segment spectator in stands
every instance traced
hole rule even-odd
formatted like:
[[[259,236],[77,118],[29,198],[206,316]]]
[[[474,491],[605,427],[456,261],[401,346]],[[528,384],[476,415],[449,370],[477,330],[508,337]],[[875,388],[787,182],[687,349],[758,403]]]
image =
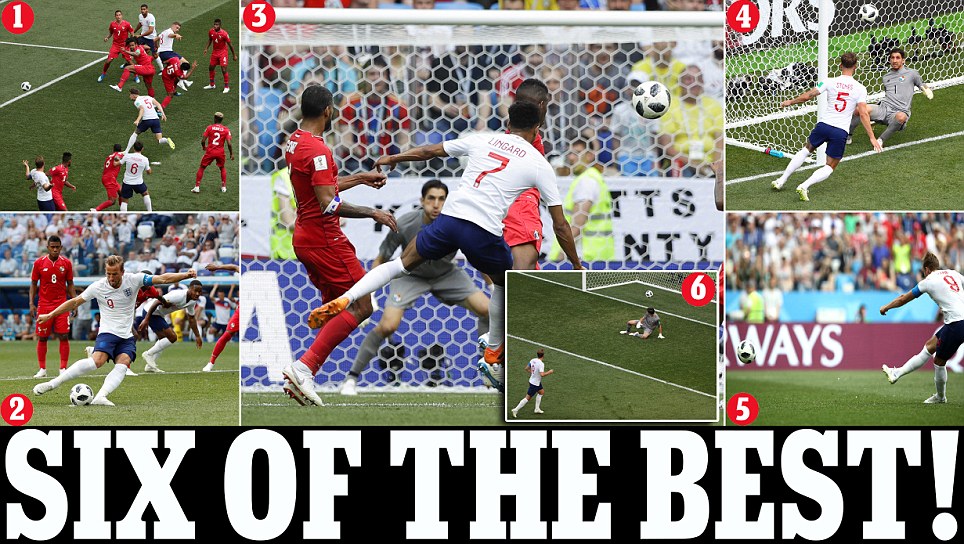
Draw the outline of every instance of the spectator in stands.
[[[197,262],[200,267],[204,267],[216,261],[217,259],[217,253],[215,249],[214,242],[211,240],[207,240]]]
[[[19,266],[17,261],[13,257],[12,251],[9,249],[5,249],[3,253],[3,258],[0,262],[0,276],[7,277],[15,275]]]
[[[402,148],[408,147],[412,124],[406,107],[390,90],[387,74],[388,67],[373,61],[365,70],[365,79],[359,82],[359,92],[348,98],[337,123],[341,134],[339,142],[340,154],[343,159],[341,170],[347,172],[356,172],[362,170],[371,170],[374,166],[374,161],[381,156],[399,153]],[[396,169],[389,174],[397,177],[401,173]]]
[[[904,231],[900,230],[895,233],[895,239],[892,248],[893,262],[896,275],[896,282],[897,288],[907,292],[916,284],[912,269],[911,260],[911,246]]]
[[[17,340],[17,333],[14,325],[12,316],[9,314],[0,314],[0,331],[2,331],[2,340],[5,342]]]
[[[104,260],[115,252],[115,246],[114,241],[109,230],[103,229],[100,236],[97,240],[96,245],[96,253],[98,261],[98,270],[105,270],[104,264]]]
[[[18,219],[14,216],[3,230],[3,238],[16,252],[24,242],[27,231],[26,227],[18,221]]]
[[[855,323],[867,323],[867,317],[866,306],[865,304],[861,304],[855,317]]]
[[[215,246],[218,238],[216,229],[210,230],[207,224],[202,224],[199,229],[198,238],[198,245],[203,248],[209,240]]]
[[[235,225],[228,214],[223,214],[220,222],[218,226],[219,240],[219,246],[227,244],[232,244],[235,236]]]
[[[311,75],[333,93],[334,103],[338,108],[343,104],[345,97],[357,91],[357,84],[360,79],[360,73],[353,60],[344,46],[319,47],[320,66]]]
[[[701,74],[697,66],[691,65],[682,73],[680,80],[682,99],[677,107],[671,108],[669,112],[660,119],[660,135],[658,140],[670,162],[669,174],[674,177],[712,176],[712,164],[722,153],[722,141],[723,113],[722,106],[713,98],[703,95]]]
[[[769,287],[763,291],[762,295],[764,303],[765,313],[765,320],[768,322],[779,322],[783,304],[783,294],[778,285],[777,279],[775,275],[771,275],[769,281]]]
[[[177,245],[173,237],[169,235],[165,235],[157,252],[157,259],[163,266],[166,272],[173,271],[177,269],[176,263],[178,258]]]
[[[896,277],[892,261],[888,258],[886,258],[882,261],[881,266],[876,268],[875,285],[877,289],[888,291],[895,291],[897,287]]]
[[[765,320],[765,303],[763,298],[757,290],[755,281],[747,283],[747,292],[742,304],[744,319],[747,323],[762,324]]]
[[[139,260],[138,269],[147,271],[155,275],[160,273],[162,265],[154,256],[154,252],[149,247],[145,247],[140,253]]]
[[[609,120],[609,125],[616,139],[614,146],[616,150],[616,161],[621,175],[628,176],[657,176],[656,161],[657,157],[655,123],[640,122],[639,116],[633,107],[631,99],[635,88],[645,80],[645,75],[640,72],[634,72],[629,75],[627,83],[624,87],[623,98],[613,108],[612,114]]]
[[[627,11],[631,8],[632,0],[606,0],[605,5],[606,9],[610,11]]]
[[[194,215],[188,215],[184,224],[182,230],[180,237],[183,239],[192,238],[196,238],[199,230],[199,225]]]
[[[72,320],[71,339],[81,341],[87,340],[90,334],[91,327],[93,320],[91,304],[89,301],[76,308],[76,317]]]
[[[138,258],[138,253],[134,251],[128,251],[127,258],[124,263],[124,271],[127,273],[138,273],[141,269],[141,264],[142,260]]]
[[[672,53],[676,42],[655,42],[646,48],[646,57],[632,65],[631,75],[635,74],[639,81],[657,81],[666,86],[675,98],[681,98],[680,77],[686,69],[686,64],[674,58]]]
[[[615,241],[613,237],[612,210],[611,195],[603,177],[602,168],[596,159],[596,153],[583,141],[569,153],[568,160],[572,167],[572,173],[576,176],[571,183],[563,204],[565,213],[581,256],[588,261],[615,261]],[[553,260],[563,260],[563,254],[558,242],[553,242]]]
[[[883,266],[884,261],[888,262],[891,256],[890,249],[886,246],[885,236],[879,232],[875,236],[875,244],[872,250],[872,265],[875,270]]]
[[[196,243],[193,238],[189,238],[184,242],[184,246],[179,253],[176,261],[178,269],[191,267],[198,258],[199,253],[196,247]]]

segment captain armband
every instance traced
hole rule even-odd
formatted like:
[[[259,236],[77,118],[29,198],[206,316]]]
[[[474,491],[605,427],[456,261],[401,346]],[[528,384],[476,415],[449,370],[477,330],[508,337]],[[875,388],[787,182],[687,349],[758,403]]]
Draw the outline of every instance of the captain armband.
[[[342,202],[339,196],[336,195],[330,202],[323,212],[326,215],[336,215],[341,206]]]

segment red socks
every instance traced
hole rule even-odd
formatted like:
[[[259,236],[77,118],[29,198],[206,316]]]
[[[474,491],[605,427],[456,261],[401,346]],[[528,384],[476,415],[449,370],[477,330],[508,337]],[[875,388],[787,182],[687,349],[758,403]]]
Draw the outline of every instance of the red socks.
[[[317,373],[324,362],[337,345],[341,343],[359,324],[350,311],[342,311],[321,329],[308,351],[299,359],[311,369],[313,375]]]
[[[217,341],[210,360],[210,364],[215,364],[216,360],[224,349],[235,333],[230,331],[227,331],[221,335]]]
[[[37,342],[37,352],[39,368],[44,370],[46,367],[47,342]]]
[[[95,208],[98,212],[108,208],[112,205],[113,205],[113,201],[109,200],[107,200],[102,203]]]
[[[60,370],[67,369],[70,350],[69,340],[60,340],[60,344],[59,348],[60,354]]]
[[[161,103],[162,109],[166,110],[168,105],[171,101],[172,96],[168,95],[164,99]]]
[[[222,187],[226,186],[226,168],[221,166],[220,170],[222,183]]]

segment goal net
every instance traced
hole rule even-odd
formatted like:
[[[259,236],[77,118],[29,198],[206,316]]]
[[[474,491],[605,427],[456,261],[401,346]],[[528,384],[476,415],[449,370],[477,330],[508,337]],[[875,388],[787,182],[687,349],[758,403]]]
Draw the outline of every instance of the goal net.
[[[643,271],[612,271],[582,271],[582,291],[594,291],[607,288],[625,285],[636,284],[682,295],[682,287],[684,280],[693,272]],[[716,282],[716,271],[706,271],[712,281]],[[712,300],[714,301],[718,298],[714,296]]]
[[[843,52],[856,52],[859,58],[856,79],[868,88],[869,102],[878,102],[883,96],[882,76],[889,68],[887,61],[890,49],[900,47],[907,51],[906,66],[919,71],[925,83],[936,89],[964,83],[964,53],[960,36],[964,28],[964,0],[873,0],[879,15],[871,22],[861,18],[859,9],[867,3],[863,0],[820,0],[828,5],[827,47],[822,55],[819,46],[818,1],[761,0],[758,4],[760,11],[760,24],[751,34],[731,33],[727,37],[726,76],[726,126],[727,144],[759,151],[771,150],[791,154],[799,150],[817,120],[818,105],[813,102],[785,109],[778,108],[781,102],[794,97],[816,85],[823,62],[829,77],[840,76],[837,60]]]
[[[713,205],[710,167],[722,142],[722,112],[695,129],[708,139],[702,159],[686,160],[689,169],[679,167],[681,156],[668,154],[670,141],[659,142],[660,122],[644,122],[630,107],[631,84],[657,62],[668,62],[673,71],[664,83],[676,90],[685,67],[696,65],[703,79],[707,104],[722,93],[722,61],[713,57],[713,43],[722,41],[722,14],[685,12],[462,12],[419,10],[318,10],[278,8],[276,25],[264,34],[245,33],[242,50],[242,176],[245,222],[243,226],[244,280],[249,291],[242,318],[253,326],[242,332],[242,388],[247,391],[280,390],[282,367],[304,353],[315,337],[304,323],[305,314],[321,302],[302,265],[274,247],[278,226],[291,221],[281,144],[299,123],[298,98],[305,85],[318,82],[332,90],[338,115],[326,139],[343,174],[369,170],[377,157],[416,145],[436,143],[478,131],[501,131],[514,88],[526,77],[542,78],[552,93],[543,134],[548,159],[561,174],[560,187],[565,196],[575,164],[568,156],[586,146],[596,150],[596,160],[605,167],[611,199],[616,255],[614,262],[593,262],[593,268],[644,267],[699,269],[718,266],[722,256],[722,218]],[[405,312],[399,330],[383,344],[357,383],[370,391],[429,390],[481,390],[484,384],[478,373],[477,318],[462,307],[446,305],[426,294]],[[348,193],[352,203],[392,210],[397,217],[416,208],[422,182],[437,177],[454,189],[465,164],[454,159],[402,165],[382,190],[359,187]],[[334,389],[345,379],[363,340],[383,313],[379,310],[332,353],[315,380],[320,389]],[[387,231],[369,221],[347,220],[342,227],[367,269]],[[488,295],[480,274],[466,264],[464,269]],[[385,307],[387,290],[375,293],[376,307]],[[551,240],[544,241],[543,253],[551,253]],[[541,263],[545,270],[559,267],[553,263]],[[631,220],[649,214],[646,222]]]

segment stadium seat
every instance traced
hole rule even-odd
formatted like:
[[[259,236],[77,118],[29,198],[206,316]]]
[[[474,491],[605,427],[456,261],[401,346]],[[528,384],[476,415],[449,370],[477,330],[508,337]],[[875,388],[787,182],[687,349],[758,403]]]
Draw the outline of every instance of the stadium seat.
[[[481,5],[473,3],[457,1],[451,2],[437,2],[434,9],[449,10],[457,10],[461,9],[466,10],[482,10],[483,8]]]
[[[228,259],[233,260],[235,256],[235,248],[231,245],[225,245],[221,246],[218,251],[218,257],[221,262],[224,262]]]

